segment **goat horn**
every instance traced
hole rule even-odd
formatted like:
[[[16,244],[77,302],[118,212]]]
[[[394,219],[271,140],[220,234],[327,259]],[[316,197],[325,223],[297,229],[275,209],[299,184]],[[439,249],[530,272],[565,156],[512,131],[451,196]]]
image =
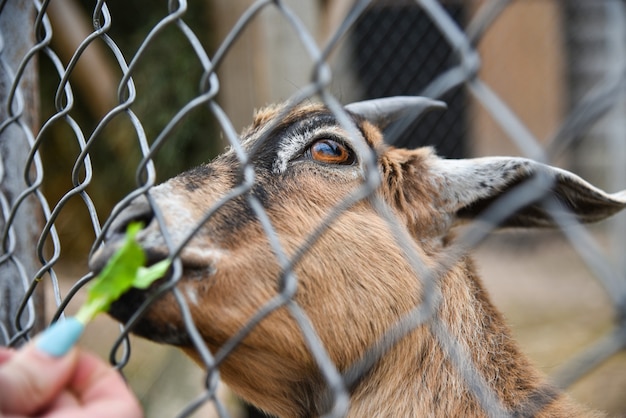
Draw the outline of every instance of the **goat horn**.
[[[361,101],[348,104],[344,108],[352,113],[360,116],[373,123],[383,127],[396,120],[402,117],[412,115],[415,120],[424,113],[431,110],[440,109],[446,109],[447,105],[444,102],[425,97],[417,96],[398,96],[392,97]]]

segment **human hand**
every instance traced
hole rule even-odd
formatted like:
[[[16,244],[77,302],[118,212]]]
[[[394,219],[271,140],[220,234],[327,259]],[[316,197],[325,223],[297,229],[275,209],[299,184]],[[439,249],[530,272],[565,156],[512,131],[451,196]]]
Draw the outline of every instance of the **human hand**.
[[[51,355],[37,346],[36,339],[21,350],[13,350],[0,347],[0,418],[34,417],[57,418],[98,418],[102,417],[137,418],[144,416],[138,402],[118,372],[113,369],[101,359],[78,348],[71,349],[67,354],[59,356]]]

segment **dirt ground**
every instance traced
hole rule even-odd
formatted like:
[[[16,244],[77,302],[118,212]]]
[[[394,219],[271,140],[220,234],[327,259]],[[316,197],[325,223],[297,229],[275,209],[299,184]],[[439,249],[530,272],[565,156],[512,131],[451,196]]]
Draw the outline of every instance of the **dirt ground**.
[[[615,314],[611,301],[603,288],[572,247],[558,233],[538,233],[522,236],[511,234],[496,234],[476,251],[476,259],[484,281],[496,305],[504,312],[508,322],[525,353],[549,376],[554,374],[570,359],[595,343],[613,329]],[[573,397],[595,409],[606,411],[611,416],[626,417],[626,350],[623,350],[566,389]]]
[[[523,349],[539,367],[549,375],[554,373],[570,358],[595,342],[612,329],[614,313],[609,298],[573,249],[557,233],[542,233],[527,235],[505,233],[493,236],[475,251],[477,264],[486,285],[496,304],[504,313]],[[204,379],[202,371],[177,350],[134,338],[131,345],[132,349],[131,362],[123,369],[130,385],[141,400],[149,418],[174,417],[203,391]],[[606,411],[611,416],[626,417],[626,351],[622,351],[567,389],[572,396],[593,408]],[[119,326],[107,318],[99,318],[95,324],[89,326],[81,344],[107,358]],[[226,393],[225,399],[234,417],[241,416],[236,400]],[[206,404],[195,413],[194,417],[213,417],[214,408]],[[81,275],[68,273],[61,286],[66,289],[72,284],[68,277]],[[79,298],[70,305],[70,312],[77,309]]]

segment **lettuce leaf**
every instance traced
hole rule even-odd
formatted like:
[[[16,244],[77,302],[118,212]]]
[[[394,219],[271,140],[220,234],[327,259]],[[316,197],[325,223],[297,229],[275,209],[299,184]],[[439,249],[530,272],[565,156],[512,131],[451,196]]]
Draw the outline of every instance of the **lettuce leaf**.
[[[112,303],[119,298],[132,287],[146,289],[155,281],[163,276],[171,264],[169,259],[163,260],[149,267],[144,267],[146,256],[142,247],[136,242],[136,235],[142,228],[141,223],[131,223],[127,229],[124,243],[109,260],[103,270],[91,283],[88,288],[87,300],[75,316],[81,323],[86,324],[98,314],[107,311]]]

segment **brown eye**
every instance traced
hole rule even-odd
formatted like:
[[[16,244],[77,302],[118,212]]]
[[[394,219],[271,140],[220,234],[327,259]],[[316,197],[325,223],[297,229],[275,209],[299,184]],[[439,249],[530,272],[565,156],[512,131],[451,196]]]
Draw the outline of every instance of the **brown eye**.
[[[311,159],[320,162],[330,164],[349,165],[355,162],[354,152],[344,145],[336,141],[329,139],[322,139],[313,143],[307,152]]]

